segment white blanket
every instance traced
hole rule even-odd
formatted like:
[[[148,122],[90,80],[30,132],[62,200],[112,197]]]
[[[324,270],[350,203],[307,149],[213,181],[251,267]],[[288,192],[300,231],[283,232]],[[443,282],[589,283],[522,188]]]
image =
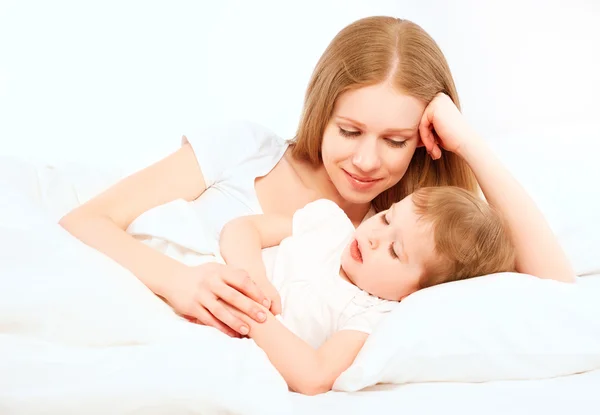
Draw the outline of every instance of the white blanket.
[[[105,256],[79,242],[55,223],[63,214],[113,183],[120,174],[76,167],[57,169],[0,158],[0,414],[120,414],[187,413],[286,414],[298,409],[299,399],[287,391],[285,383],[264,354],[251,340],[231,339],[213,329],[189,323],[180,318],[130,273]],[[354,395],[330,393],[325,396],[300,400],[334,408],[332,400],[348,403],[347,413],[369,412],[369,408],[355,404],[358,400],[343,400]],[[406,391],[423,391],[438,388],[448,396],[455,384],[431,383],[393,390]],[[389,390],[388,408],[396,408],[406,399]],[[485,385],[490,395],[500,391],[494,382]],[[463,402],[456,401],[450,412],[463,408],[468,399]],[[475,384],[463,387],[476,393],[483,387]],[[450,408],[440,400],[439,412]],[[370,396],[368,391],[359,396]]]
[[[52,221],[78,202],[81,196],[71,182],[60,180],[53,169],[31,169],[28,165],[11,164],[8,178],[0,187],[0,370],[0,413],[55,414],[189,413],[284,414],[290,411],[286,384],[268,360],[263,351],[250,340],[231,339],[216,330],[184,321],[126,270],[105,256],[81,243]]]

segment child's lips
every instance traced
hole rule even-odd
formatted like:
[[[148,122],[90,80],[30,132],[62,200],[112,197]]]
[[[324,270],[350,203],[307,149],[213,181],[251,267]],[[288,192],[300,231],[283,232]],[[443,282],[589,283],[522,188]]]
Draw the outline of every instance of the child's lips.
[[[363,262],[362,254],[357,240],[355,239],[354,239],[350,246],[350,254],[353,259],[358,262],[361,263]]]

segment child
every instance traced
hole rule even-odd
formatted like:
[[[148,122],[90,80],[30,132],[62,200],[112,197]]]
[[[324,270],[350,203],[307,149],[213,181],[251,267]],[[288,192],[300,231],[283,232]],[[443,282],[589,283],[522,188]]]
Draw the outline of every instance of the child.
[[[351,365],[369,335],[380,320],[401,300],[417,290],[450,281],[510,270],[514,267],[515,253],[502,220],[490,206],[467,191],[454,187],[421,188],[389,209],[372,216],[355,229],[345,214],[335,203],[325,199],[318,200],[297,211],[292,219],[275,215],[257,215],[238,218],[228,223],[223,229],[220,242],[222,256],[227,263],[245,269],[260,286],[269,285],[260,249],[279,244],[270,281],[280,294],[283,303],[281,318],[276,318],[266,308],[267,319],[265,323],[258,323],[229,307],[250,326],[249,336],[262,348],[293,390],[310,395],[329,391],[338,376]]]

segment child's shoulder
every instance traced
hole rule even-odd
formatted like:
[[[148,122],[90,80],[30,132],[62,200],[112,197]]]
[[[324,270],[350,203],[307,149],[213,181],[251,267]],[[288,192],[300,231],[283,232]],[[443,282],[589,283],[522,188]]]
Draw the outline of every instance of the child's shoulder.
[[[298,211],[308,211],[337,213],[346,216],[345,212],[334,202],[329,199],[321,198],[308,203],[302,208]]]
[[[319,199],[309,203],[302,208],[296,211],[293,217],[293,230],[294,234],[303,233],[312,230],[330,230],[333,228],[340,229],[354,229],[350,220],[342,209],[334,202],[328,199]]]

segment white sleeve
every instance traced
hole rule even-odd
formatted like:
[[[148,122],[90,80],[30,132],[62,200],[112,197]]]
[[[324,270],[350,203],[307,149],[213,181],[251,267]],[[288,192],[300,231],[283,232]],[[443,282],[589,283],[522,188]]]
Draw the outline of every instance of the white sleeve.
[[[306,259],[307,264],[318,264],[321,268],[332,261],[339,262],[339,258],[350,237],[354,232],[354,228],[351,222],[345,214],[333,201],[321,199],[308,204],[294,213],[292,223],[292,240],[295,247],[295,256]]]
[[[343,312],[338,323],[338,330],[354,330],[370,334],[374,331],[375,327],[391,312],[397,303],[395,302],[383,300],[370,296],[371,299],[364,302],[361,301],[362,304],[357,304],[354,300]]]
[[[322,234],[329,231],[335,236],[344,238],[348,232],[352,233],[354,230],[352,223],[343,210],[334,202],[327,199],[320,199],[309,203],[294,213],[292,227],[294,236],[298,236],[315,232]]]
[[[246,121],[231,121],[210,125],[195,132],[183,135],[181,144],[190,143],[194,152],[207,187],[211,186],[224,179],[229,171],[244,162],[260,156],[264,153],[272,151],[273,147],[282,145],[283,140],[265,127]]]

